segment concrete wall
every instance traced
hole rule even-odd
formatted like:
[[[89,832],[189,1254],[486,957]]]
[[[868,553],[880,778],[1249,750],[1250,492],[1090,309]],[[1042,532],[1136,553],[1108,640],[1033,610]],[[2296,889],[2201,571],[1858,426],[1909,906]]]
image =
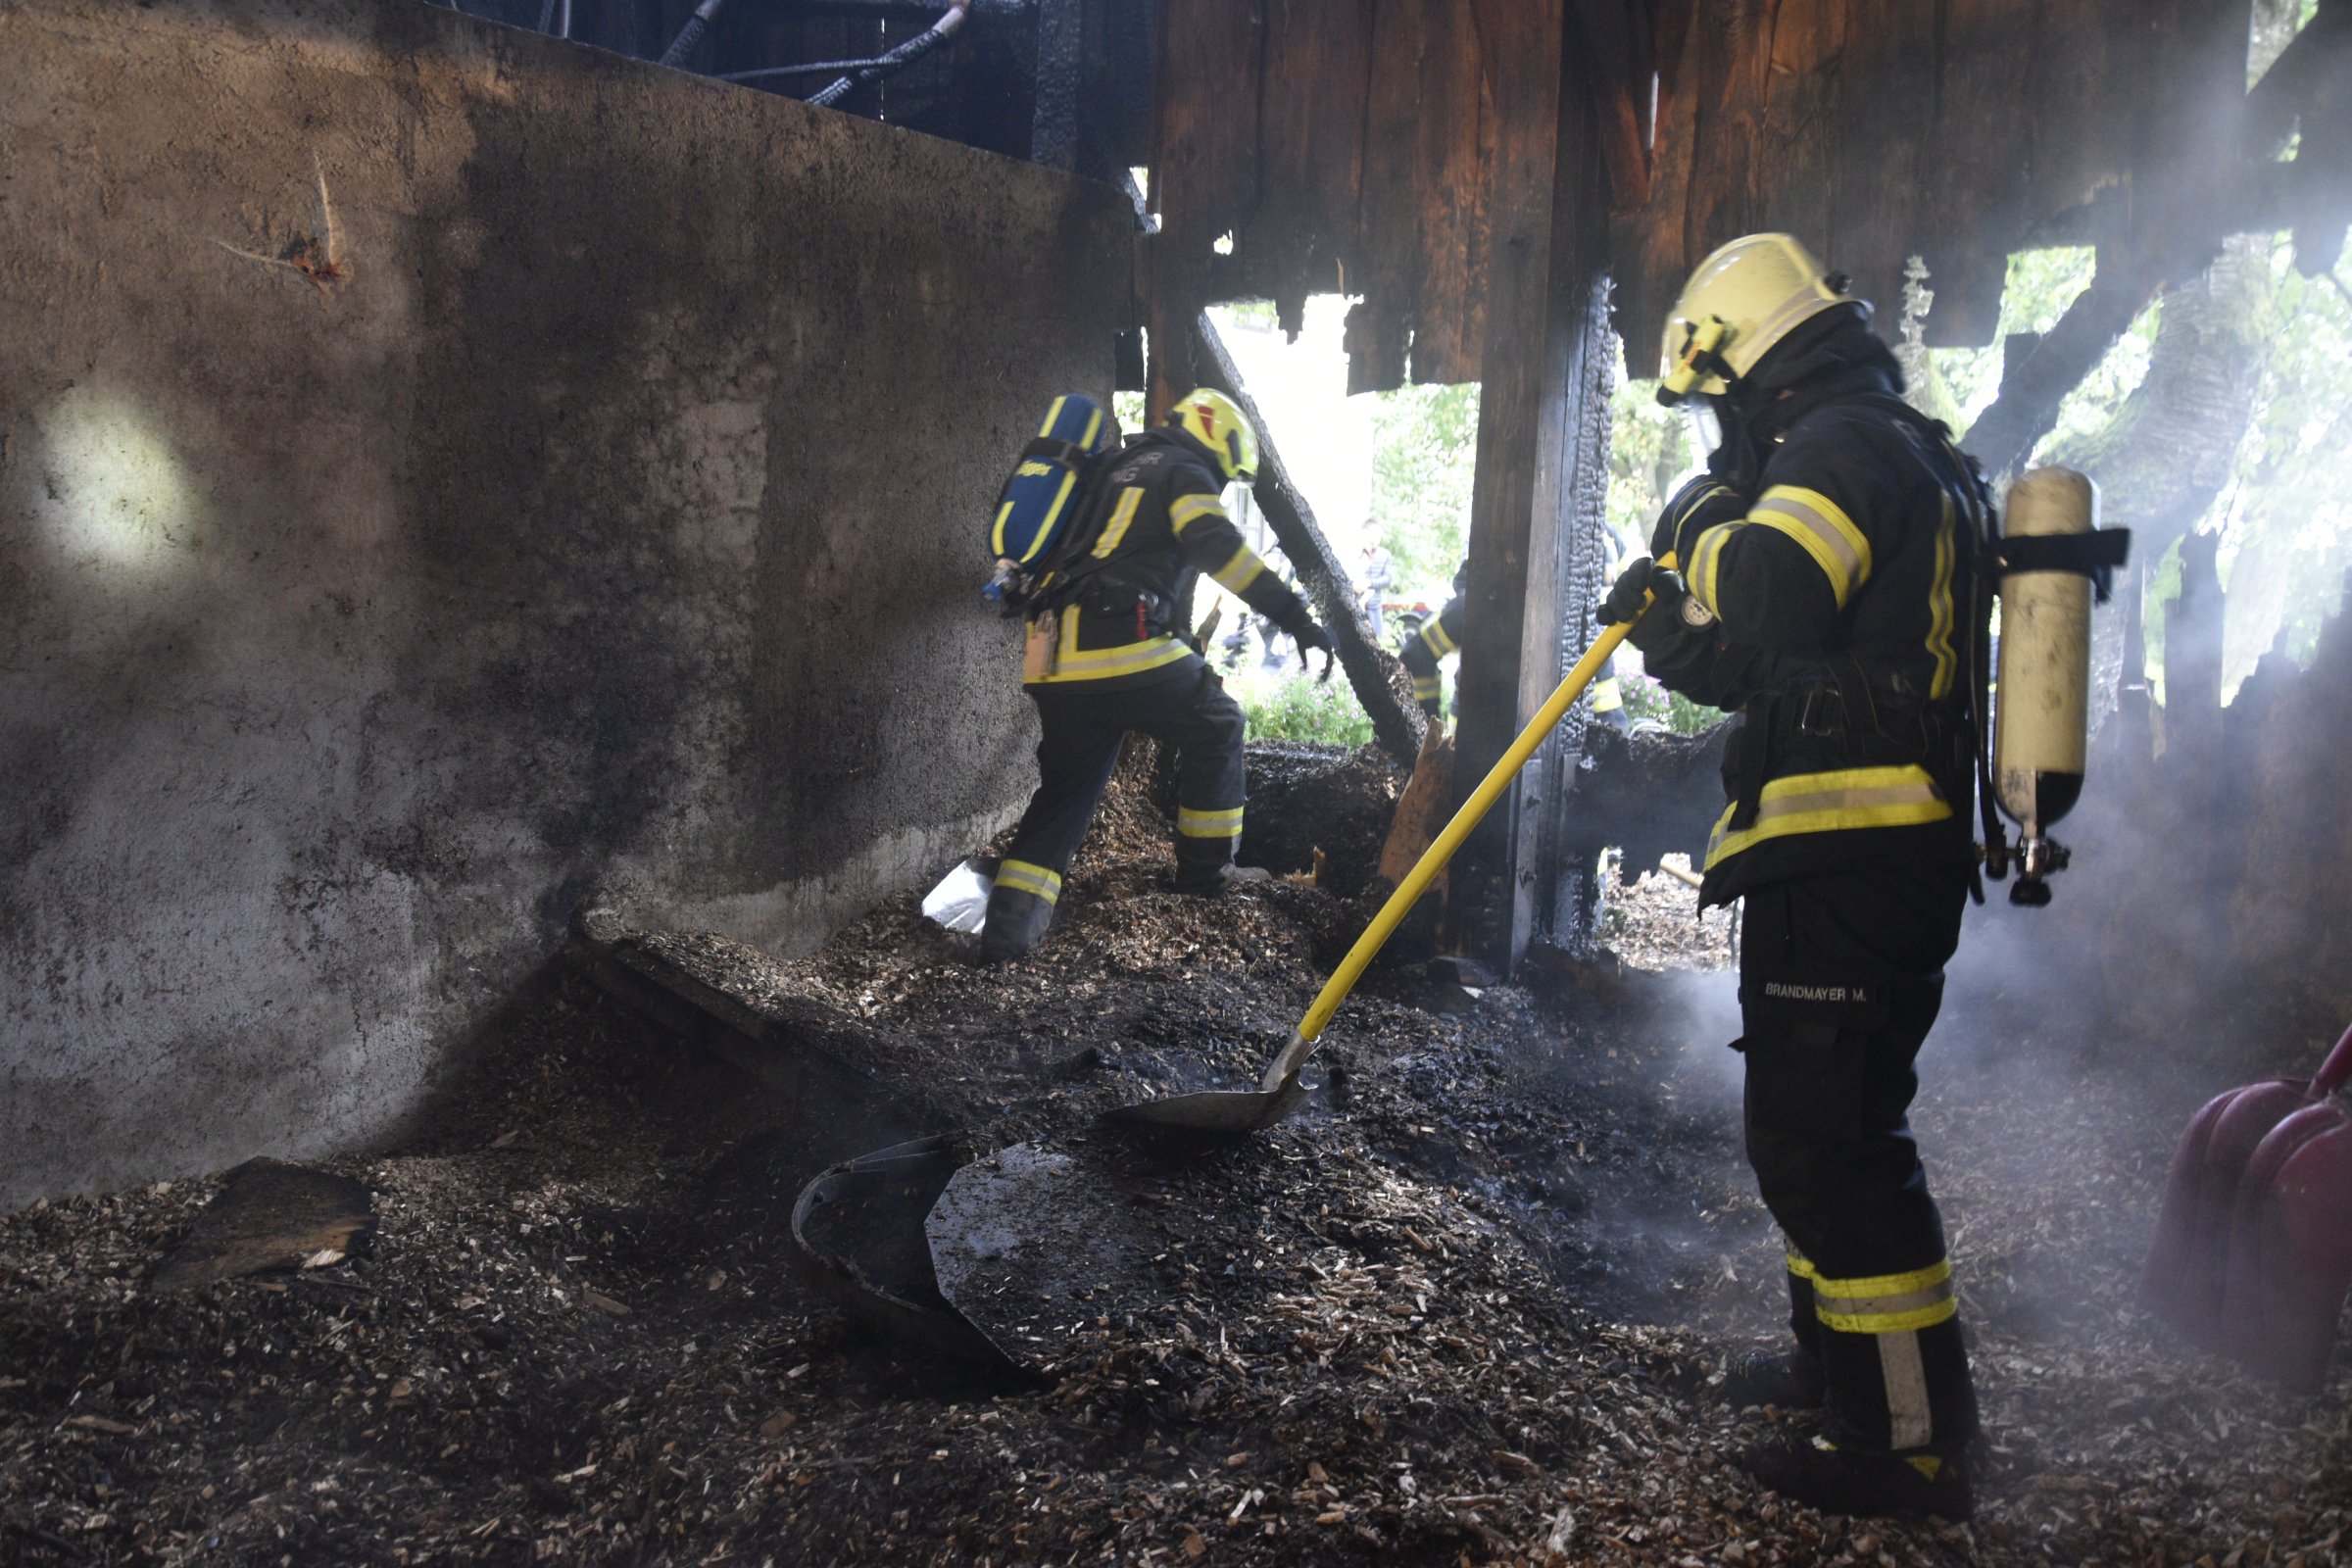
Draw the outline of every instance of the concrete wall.
[[[1010,455],[1054,390],[1105,392],[1125,286],[1125,212],[1111,192],[966,149],[395,0],[0,0],[0,1201],[354,1144],[392,1130],[512,989],[557,949],[573,907],[602,891],[633,917],[704,923],[781,950],[803,950],[886,892],[938,870],[1016,809],[1030,779],[1014,640],[978,604],[979,523]]]

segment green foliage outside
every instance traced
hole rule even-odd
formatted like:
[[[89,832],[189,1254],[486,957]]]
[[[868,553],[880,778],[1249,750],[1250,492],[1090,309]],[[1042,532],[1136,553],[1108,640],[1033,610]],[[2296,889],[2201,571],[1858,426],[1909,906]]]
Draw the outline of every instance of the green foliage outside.
[[[2291,247],[2282,242],[2272,250],[2272,285],[2257,333],[2272,345],[2255,396],[2252,422],[2234,460],[2230,485],[2200,527],[2221,531],[2220,570],[2233,620],[2241,614],[2283,630],[2285,652],[2298,662],[2309,663],[2323,623],[2341,607],[2346,571],[2352,569],[2352,303],[2343,290],[2352,279],[2352,245],[2336,260],[2331,275],[2306,278],[2293,272]]]
[[[2332,267],[2332,276],[2300,277],[2284,235],[2270,245],[2268,275],[2243,294],[2257,317],[2253,334],[2271,346],[2256,389],[2249,430],[2232,459],[2229,480],[2195,531],[2221,533],[2220,568],[2233,640],[2266,636],[2275,625],[2287,656],[2308,664],[2323,624],[2341,608],[2345,575],[2352,567],[2352,306],[2341,281],[2352,277],[2352,247]],[[2023,252],[2011,258],[1996,345],[1984,350],[1930,350],[1933,382],[1922,401],[1964,431],[1996,394],[2007,334],[2047,331],[2092,279],[2096,264],[2088,248]],[[2036,462],[2065,461],[2092,450],[2146,373],[2162,311],[2161,299],[2145,310],[2095,370],[2063,404],[2056,426],[2034,454]],[[2165,609],[2178,598],[2180,568],[2177,547],[2145,563],[2143,628],[2150,679],[2160,698]]]
[[[1372,723],[1343,673],[1335,671],[1327,683],[1298,669],[1280,672],[1250,668],[1225,676],[1226,688],[1245,710],[1250,739],[1315,742],[1354,748],[1373,740]],[[1312,665],[1318,671],[1322,666],[1319,657]]]
[[[1375,448],[1371,510],[1378,539],[1394,558],[1396,575],[1388,596],[1396,600],[1427,599],[1434,611],[1450,596],[1450,581],[1465,553],[1477,444],[1479,386],[1469,383],[1457,385],[1410,385],[1380,395],[1374,420]]]
[[[1728,716],[1723,710],[1697,704],[1679,694],[1669,692],[1661,684],[1645,676],[1620,677],[1620,689],[1628,716],[1636,722],[1649,721],[1662,724],[1676,734],[1695,734],[1712,727]]]

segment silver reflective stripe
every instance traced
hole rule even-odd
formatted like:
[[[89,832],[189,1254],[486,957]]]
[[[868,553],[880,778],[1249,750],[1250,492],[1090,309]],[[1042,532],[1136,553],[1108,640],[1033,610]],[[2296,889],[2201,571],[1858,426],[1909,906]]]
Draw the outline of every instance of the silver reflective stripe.
[[[1918,1332],[1901,1332],[1878,1335],[1878,1345],[1889,1417],[1889,1446],[1896,1451],[1924,1447],[1934,1441],[1934,1422]]]
[[[1056,903],[1062,880],[1061,876],[1051,869],[1034,863],[1015,859],[1008,859],[1003,862],[994,881],[994,886],[1031,895],[1049,904]]]
[[[1851,1318],[1875,1318],[1904,1314],[1935,1306],[1953,1298],[1953,1288],[1948,1279],[1917,1290],[1880,1296],[1841,1297],[1825,1294],[1836,1282],[1824,1281],[1815,1276],[1817,1312]]]
[[[1828,572],[1838,604],[1842,608],[1854,589],[1867,579],[1870,564],[1851,538],[1817,507],[1777,487],[1751,508],[1750,521],[1765,522],[1788,532],[1802,531],[1801,543],[1812,542],[1820,547],[1812,552],[1818,561],[1825,552],[1839,567]],[[1788,522],[1773,522],[1774,517],[1787,518]]]

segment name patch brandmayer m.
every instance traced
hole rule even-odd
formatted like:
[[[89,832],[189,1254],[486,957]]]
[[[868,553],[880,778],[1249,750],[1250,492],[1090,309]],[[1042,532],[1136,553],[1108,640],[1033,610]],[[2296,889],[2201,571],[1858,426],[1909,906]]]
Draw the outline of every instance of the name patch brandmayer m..
[[[1865,987],[1841,985],[1813,985],[1781,981],[1765,981],[1764,994],[1770,999],[1812,1004],[1867,1004],[1870,1001]]]

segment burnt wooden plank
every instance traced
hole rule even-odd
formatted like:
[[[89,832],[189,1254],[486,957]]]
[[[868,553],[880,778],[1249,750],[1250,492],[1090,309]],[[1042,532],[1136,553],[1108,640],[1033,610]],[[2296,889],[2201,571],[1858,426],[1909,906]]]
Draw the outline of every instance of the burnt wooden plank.
[[[1423,0],[1429,12],[1424,24],[1416,129],[1414,189],[1417,223],[1416,315],[1411,372],[1416,381],[1459,382],[1479,378],[1478,356],[1485,308],[1490,182],[1497,122],[1507,111],[1487,99],[1491,49],[1510,47],[1512,7]],[[1533,5],[1557,12],[1557,0],[1530,0]],[[1556,52],[1552,87],[1557,87]]]
[[[1650,93],[1646,42],[1639,10],[1627,0],[1572,0],[1571,51],[1579,68],[1577,79],[1592,99],[1605,163],[1612,209],[1635,212],[1648,201],[1650,169],[1647,117]]]
[[[1148,411],[1155,418],[1191,384],[1191,321],[1209,297],[1209,276],[1215,239],[1247,220],[1258,198],[1259,76],[1263,55],[1262,0],[1186,0],[1163,6],[1158,102],[1154,127],[1152,199],[1162,218],[1162,231],[1148,242],[1144,276],[1150,356]]]
[[[1827,255],[1843,237],[1833,231],[1831,200],[1837,154],[1843,145],[1837,136],[1846,27],[1846,0],[1777,0],[1765,16],[1764,69],[1754,79],[1758,138],[1749,167],[1751,205],[1742,232],[1764,225],[1791,232],[1817,254]],[[1875,149],[1856,149],[1863,158],[1878,156]],[[1773,215],[1768,224],[1756,220],[1767,210]],[[1860,84],[1863,91],[1874,90],[1876,84]]]
[[[1373,0],[1264,0],[1267,20],[1260,122],[1259,198],[1255,215],[1237,238],[1236,253],[1250,271],[1276,279],[1276,298],[1341,290],[1355,242],[1369,80]]]
[[[1416,177],[1422,68],[1430,12],[1425,0],[1374,0],[1366,98],[1364,107],[1355,250],[1361,274],[1358,286],[1367,305],[1366,355],[1361,368],[1351,360],[1350,390],[1386,389],[1401,382],[1408,339],[1417,314],[1420,247]]]
[[[1482,396],[1459,695],[1457,789],[1466,792],[1492,767],[1556,681],[1563,589],[1560,525],[1579,478],[1601,482],[1572,458],[1596,377],[1583,346],[1607,342],[1593,327],[1605,297],[1599,286],[1606,218],[1596,149],[1585,101],[1562,89],[1563,7],[1474,6],[1496,136],[1490,195],[1486,327],[1480,366]],[[1489,959],[1508,963],[1529,932],[1517,875],[1512,812],[1497,809],[1465,846],[1449,914],[1455,937]]]
[[[1951,0],[1937,23],[1936,116],[1925,136],[1926,207],[1917,226],[1928,236],[1923,254],[1932,270],[1936,303],[1927,322],[1928,343],[1938,347],[1983,346],[1994,338],[2013,233],[2022,226],[2031,162],[2025,124],[2031,99],[2020,91],[2033,56],[2040,52],[2040,0]]]
[[[1841,151],[1834,174],[1823,255],[1826,264],[1852,273],[1857,291],[1876,306],[1878,329],[1891,341],[1899,328],[1905,260],[1920,253],[1933,269],[1940,264],[1915,194],[1932,172],[1923,167],[1922,151],[1935,121],[1935,13],[1908,0],[1848,0],[1845,43],[1839,60]]]

